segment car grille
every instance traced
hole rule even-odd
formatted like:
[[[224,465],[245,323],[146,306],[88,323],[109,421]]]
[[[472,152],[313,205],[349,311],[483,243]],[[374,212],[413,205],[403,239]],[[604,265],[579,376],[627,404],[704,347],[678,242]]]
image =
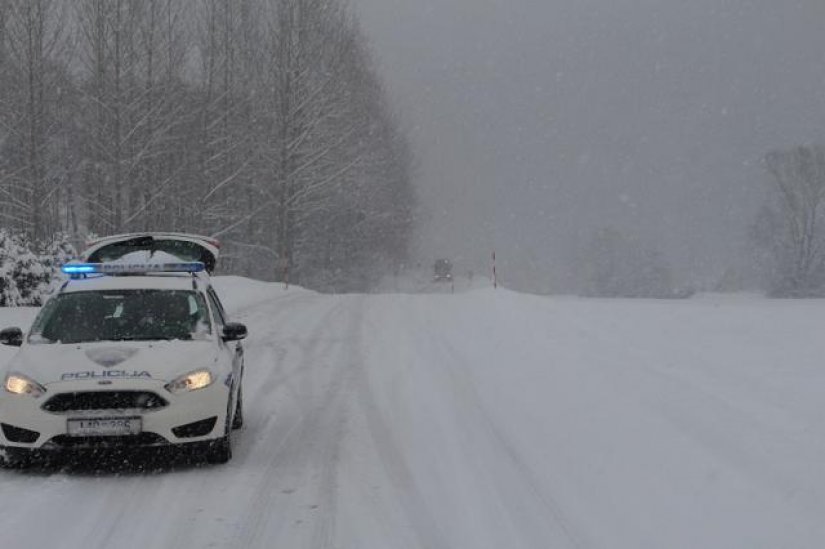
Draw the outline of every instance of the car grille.
[[[50,412],[59,412],[102,410],[141,409],[151,410],[167,406],[168,402],[155,393],[146,391],[99,391],[95,392],[78,392],[57,394],[51,398],[43,405],[43,409]]]
[[[78,437],[66,435],[60,435],[53,437],[47,447],[51,448],[80,449],[116,449],[128,447],[135,447],[165,445],[169,442],[161,436],[154,433],[144,432],[136,435],[120,436],[110,436]]]

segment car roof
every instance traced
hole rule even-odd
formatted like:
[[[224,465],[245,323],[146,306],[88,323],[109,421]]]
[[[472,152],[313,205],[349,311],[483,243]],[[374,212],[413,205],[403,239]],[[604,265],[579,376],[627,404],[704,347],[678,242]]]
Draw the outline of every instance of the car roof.
[[[60,293],[69,293],[89,291],[124,290],[146,289],[159,290],[204,290],[206,283],[205,278],[187,273],[154,273],[143,275],[114,276],[108,275],[91,275],[87,277],[73,278],[65,282],[61,288]]]

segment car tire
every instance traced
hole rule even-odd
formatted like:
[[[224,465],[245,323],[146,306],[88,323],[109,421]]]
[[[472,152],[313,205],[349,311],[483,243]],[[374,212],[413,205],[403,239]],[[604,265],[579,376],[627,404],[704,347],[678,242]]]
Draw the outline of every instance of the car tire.
[[[244,422],[243,411],[243,398],[242,391],[243,390],[239,389],[237,399],[235,412],[232,423],[232,429],[238,430],[242,427]]]
[[[24,469],[29,468],[32,464],[32,457],[30,452],[26,450],[17,450],[9,448],[0,448],[0,468],[11,469]]]
[[[225,421],[224,436],[208,444],[205,458],[207,463],[212,464],[224,464],[231,460],[232,457],[231,422],[229,413],[231,409],[231,399],[227,404],[227,413]]]
[[[206,462],[210,464],[224,464],[230,461],[232,457],[231,437],[227,435],[210,444],[206,453]]]

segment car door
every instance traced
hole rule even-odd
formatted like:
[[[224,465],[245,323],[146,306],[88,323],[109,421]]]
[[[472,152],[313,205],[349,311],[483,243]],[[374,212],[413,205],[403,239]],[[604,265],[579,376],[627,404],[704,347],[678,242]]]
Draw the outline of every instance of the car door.
[[[237,394],[240,389],[243,377],[244,359],[244,350],[241,341],[234,341],[226,342],[220,337],[223,332],[223,328],[228,321],[226,312],[216,293],[213,288],[209,286],[206,293],[216,324],[216,331],[218,335],[218,343],[222,352],[227,354],[232,364],[232,374],[233,384]]]

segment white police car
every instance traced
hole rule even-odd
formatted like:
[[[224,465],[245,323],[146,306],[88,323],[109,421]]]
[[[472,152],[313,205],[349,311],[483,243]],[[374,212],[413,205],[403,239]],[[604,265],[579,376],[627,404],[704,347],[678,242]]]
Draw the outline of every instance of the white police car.
[[[84,253],[84,263],[66,264],[62,270],[71,277],[44,304],[26,337],[18,327],[0,331],[0,343],[22,347],[0,371],[0,455],[6,465],[25,465],[33,455],[70,451],[81,454],[102,449],[117,450],[172,446],[191,450],[211,463],[224,463],[232,457],[232,430],[242,426],[243,339],[248,332],[243,324],[230,323],[206,273],[214,268],[218,254],[218,242],[202,237],[169,233],[149,233],[106,238],[92,244]]]

